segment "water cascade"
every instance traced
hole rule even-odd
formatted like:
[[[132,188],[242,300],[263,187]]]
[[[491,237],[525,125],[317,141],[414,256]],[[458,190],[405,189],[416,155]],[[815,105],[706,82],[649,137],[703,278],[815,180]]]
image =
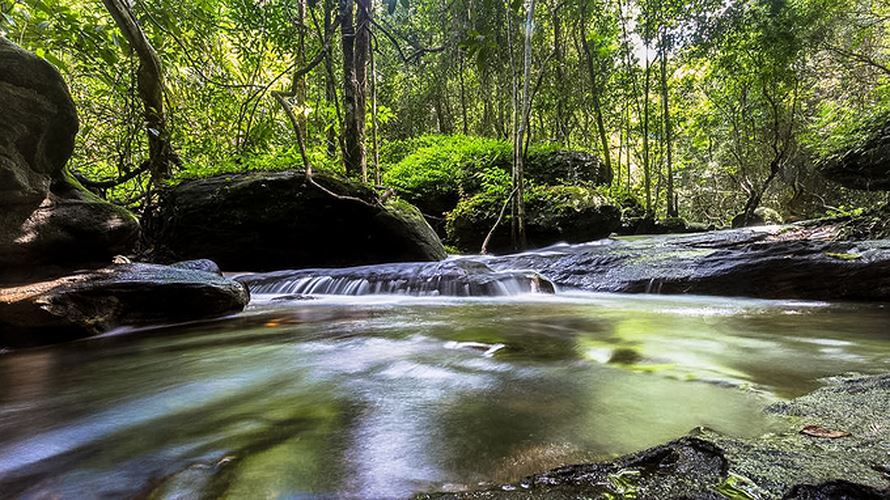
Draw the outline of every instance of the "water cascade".
[[[388,264],[337,269],[310,269],[239,275],[234,278],[248,286],[253,294],[298,295],[365,295],[378,294],[428,296],[504,296],[534,293],[555,293],[555,286],[544,277],[532,271],[495,271],[480,262],[462,259],[431,263],[410,263]]]

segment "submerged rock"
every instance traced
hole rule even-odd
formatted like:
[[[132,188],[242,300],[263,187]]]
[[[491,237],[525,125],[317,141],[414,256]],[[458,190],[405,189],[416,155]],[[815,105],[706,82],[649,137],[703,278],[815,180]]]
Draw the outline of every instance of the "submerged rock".
[[[484,261],[494,269],[534,269],[561,288],[608,292],[720,295],[783,299],[890,301],[890,240],[859,241],[835,241],[833,233],[807,229],[802,226],[782,226],[719,231],[695,235],[672,235],[624,240],[608,240],[578,245],[559,245],[533,252],[492,258]]]
[[[248,289],[240,283],[206,271],[151,264],[122,264],[91,271],[85,271],[53,280],[0,289],[0,347],[24,347],[68,341],[100,333],[118,326],[163,323],[203,319],[241,311],[249,301]]]
[[[683,498],[718,499],[722,498],[855,499],[890,499],[890,479],[886,471],[890,446],[890,373],[880,376],[844,378],[801,398],[769,407],[765,412],[777,415],[793,415],[786,431],[751,439],[736,439],[703,429],[672,442],[607,462],[571,465],[527,477],[517,483],[475,492],[430,494],[424,498],[487,498],[629,498],[652,499]],[[842,439],[822,440],[801,434],[798,430],[805,422],[851,431],[852,436]]]
[[[113,255],[129,252],[138,240],[139,227],[135,217],[123,208],[112,205],[84,190],[64,168],[73,150],[75,136],[79,126],[76,111],[66,85],[56,69],[48,63],[0,36],[0,167],[0,274],[16,271],[17,266],[46,264],[65,265],[92,262],[108,262]]]
[[[373,190],[359,184],[318,175],[313,177],[315,183],[308,182],[304,174],[296,172],[255,172],[220,176],[185,182],[163,193],[158,212],[150,225],[158,256],[169,260],[210,258],[228,270],[267,270],[321,266],[337,266],[406,261],[431,261],[443,259],[446,255],[439,239],[416,209],[403,201],[391,199],[381,206]]]
[[[254,294],[303,295],[355,295],[388,294],[426,296],[499,296],[529,293],[555,293],[555,288],[551,283],[533,271],[495,271],[484,264],[468,260],[451,260],[438,263],[412,263],[370,266],[336,269],[313,269],[241,275],[234,278],[249,287]]]

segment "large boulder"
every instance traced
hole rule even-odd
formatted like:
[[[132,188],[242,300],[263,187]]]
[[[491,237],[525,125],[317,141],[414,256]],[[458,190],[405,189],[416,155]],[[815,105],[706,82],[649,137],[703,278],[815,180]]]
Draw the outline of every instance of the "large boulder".
[[[764,225],[771,225],[782,224],[784,221],[782,217],[776,210],[766,207],[757,207],[754,211],[751,217],[745,220],[745,213],[736,214],[731,221],[732,228],[748,227],[752,227]]]
[[[73,150],[74,138],[79,126],[74,104],[60,75],[51,65],[0,36],[0,167],[0,272],[23,265],[62,264],[108,261],[111,256],[129,251],[138,240],[139,228],[137,221],[128,211],[105,202],[80,187],[64,168]]]
[[[869,190],[890,190],[890,119],[887,122],[868,131],[864,139],[847,148],[841,150],[823,160],[820,166],[821,173],[830,180],[854,189]]]
[[[393,197],[381,204],[372,189],[356,183],[315,174],[310,181],[300,172],[255,172],[243,174],[225,175],[185,182],[163,193],[156,216],[148,226],[158,259],[176,260],[208,257],[225,269],[259,271],[313,267],[331,267],[405,261],[431,261],[444,259],[446,254],[437,236],[414,207]]]
[[[578,186],[551,186],[547,187],[537,187],[529,191],[526,197],[526,231],[529,245],[534,248],[561,242],[578,243],[604,238],[621,227],[621,211],[604,196],[590,188]],[[482,193],[461,202],[448,216],[446,227],[449,243],[464,251],[478,253],[486,236],[497,220],[503,206],[503,197],[497,197],[490,193]],[[487,249],[496,253],[505,252],[511,250],[511,217],[506,215],[493,233]]]
[[[0,288],[0,347],[23,347],[62,342],[101,333],[118,326],[176,322],[208,318],[241,311],[249,301],[248,289],[238,282],[207,271],[208,263],[204,261],[170,266],[150,264],[121,264],[90,271],[80,272],[61,278],[7,288]],[[216,268],[210,263],[210,271]]]

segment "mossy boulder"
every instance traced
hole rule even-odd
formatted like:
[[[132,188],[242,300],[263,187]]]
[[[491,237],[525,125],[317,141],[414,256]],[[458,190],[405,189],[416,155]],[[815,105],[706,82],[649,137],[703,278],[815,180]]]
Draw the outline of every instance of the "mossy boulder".
[[[531,188],[526,195],[526,209],[527,213],[526,230],[530,246],[539,247],[559,242],[579,243],[606,237],[620,227],[620,210],[605,196],[593,188],[577,186],[537,186]],[[472,252],[479,251],[485,238],[497,219],[507,194],[487,191],[461,201],[455,209],[448,214],[446,226],[449,243],[464,251]],[[507,213],[493,234],[487,249],[494,252],[503,252],[511,250],[511,216]]]
[[[461,136],[427,136],[389,145],[383,155],[386,162],[392,162],[386,169],[383,178],[384,184],[393,188],[399,196],[414,204],[427,216],[440,217],[454,209],[460,201],[496,187],[509,184],[512,165],[512,149],[509,143],[500,140]],[[580,151],[567,151],[548,146],[531,147],[525,166],[526,178],[532,183],[546,185],[578,184],[605,185],[611,183],[612,173],[595,155]]]
[[[446,255],[439,239],[416,208],[403,201],[392,198],[382,204],[372,189],[359,183],[316,174],[310,181],[301,171],[230,174],[185,182],[162,193],[160,203],[148,227],[156,258],[162,260],[210,258],[226,270],[260,271],[312,267],[334,267],[407,261],[430,261],[443,259]]]
[[[673,234],[694,233],[717,229],[716,227],[700,223],[689,222],[681,217],[668,217],[661,219],[643,216],[633,216],[629,217],[622,217],[622,225],[619,233],[623,235],[642,235]]]
[[[776,210],[766,207],[759,207],[753,211],[753,216],[746,221],[743,213],[737,215],[732,219],[731,224],[733,228],[767,225],[773,225],[782,224],[784,221],[781,215]]]

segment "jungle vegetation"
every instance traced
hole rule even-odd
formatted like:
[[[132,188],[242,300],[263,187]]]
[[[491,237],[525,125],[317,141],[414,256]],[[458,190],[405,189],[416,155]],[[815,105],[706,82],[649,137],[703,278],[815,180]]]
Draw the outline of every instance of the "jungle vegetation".
[[[521,241],[525,192],[523,162],[534,147],[591,150],[614,173],[611,191],[634,196],[648,215],[724,224],[734,215],[768,205],[790,220],[858,210],[887,194],[852,192],[831,185],[815,173],[819,159],[854,140],[890,110],[890,3],[879,0],[338,0],[0,0],[0,32],[58,67],[70,84],[82,122],[72,169],[84,184],[115,202],[139,208],[161,184],[224,172],[294,168],[337,173],[377,185],[404,185],[442,172],[441,165],[509,161],[513,168],[494,183],[511,202],[515,233]],[[407,154],[421,146],[437,148],[432,161]]]

